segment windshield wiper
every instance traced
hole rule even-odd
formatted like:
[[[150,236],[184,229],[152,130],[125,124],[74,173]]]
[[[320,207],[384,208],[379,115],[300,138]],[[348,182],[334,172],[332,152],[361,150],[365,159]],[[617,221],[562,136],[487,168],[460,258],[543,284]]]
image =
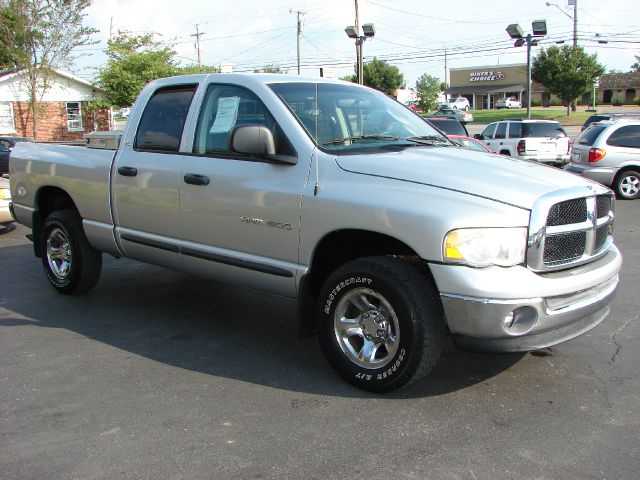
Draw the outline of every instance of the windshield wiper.
[[[420,144],[429,145],[450,145],[450,142],[446,140],[439,136],[433,135],[429,136],[424,136],[412,137],[404,138],[404,140],[412,141]]]
[[[360,136],[352,136],[336,139],[330,140],[322,143],[322,145],[329,145],[343,143],[348,141],[353,142],[363,141],[370,140],[391,140],[395,141],[400,140],[405,140],[405,139],[393,136],[385,135],[362,135]]]

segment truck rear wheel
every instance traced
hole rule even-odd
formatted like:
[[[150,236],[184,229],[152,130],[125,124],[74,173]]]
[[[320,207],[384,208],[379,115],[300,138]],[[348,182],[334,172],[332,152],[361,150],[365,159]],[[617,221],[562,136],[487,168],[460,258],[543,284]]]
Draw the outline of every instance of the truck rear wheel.
[[[318,314],[320,341],[324,352],[332,367],[346,380],[359,388],[380,393],[391,391],[422,378],[434,367],[441,353],[444,333],[444,317],[438,293],[429,280],[415,268],[399,259],[388,257],[370,257],[352,261],[337,269],[325,282],[319,297]]]
[[[50,283],[59,292],[65,294],[77,294],[86,292],[95,286],[100,276],[102,261],[101,252],[97,251],[89,244],[83,229],[80,217],[75,210],[67,209],[53,212],[45,220],[42,230],[42,259],[45,272]]]

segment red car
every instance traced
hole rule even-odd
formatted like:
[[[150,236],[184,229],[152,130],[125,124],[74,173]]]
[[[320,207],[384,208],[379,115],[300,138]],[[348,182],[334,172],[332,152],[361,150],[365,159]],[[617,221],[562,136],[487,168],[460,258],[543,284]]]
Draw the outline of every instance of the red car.
[[[448,135],[448,138],[454,143],[464,148],[472,150],[480,151],[484,152],[493,153],[493,151],[486,145],[477,139],[466,136],[460,135]]]
[[[415,112],[422,112],[422,110],[418,102],[419,101],[411,101],[406,104],[407,107]]]

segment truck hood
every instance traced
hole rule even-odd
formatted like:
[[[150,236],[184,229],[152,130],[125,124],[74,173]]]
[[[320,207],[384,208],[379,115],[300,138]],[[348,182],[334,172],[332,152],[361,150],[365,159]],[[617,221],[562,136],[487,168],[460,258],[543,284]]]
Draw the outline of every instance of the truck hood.
[[[553,167],[511,158],[506,156],[472,151],[454,147],[412,147],[399,151],[337,156],[336,161],[342,169],[354,173],[371,175],[422,184],[461,192],[486,198],[527,209],[531,209],[535,200],[542,195],[556,190],[583,185],[591,182]]]

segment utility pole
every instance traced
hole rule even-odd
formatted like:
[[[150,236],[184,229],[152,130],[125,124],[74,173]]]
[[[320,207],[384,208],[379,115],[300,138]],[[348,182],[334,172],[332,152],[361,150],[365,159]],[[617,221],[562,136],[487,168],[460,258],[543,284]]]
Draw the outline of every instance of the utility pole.
[[[362,44],[362,40],[359,38],[356,40],[356,47],[357,69],[357,76],[358,84],[363,85],[363,67]],[[359,15],[359,11],[358,0],[354,0],[355,2],[355,27],[358,37],[361,36],[360,31]]]
[[[447,79],[448,75],[447,53],[447,49],[445,47],[444,52],[444,82],[447,89],[448,87],[448,83]],[[445,99],[447,99],[447,96],[445,92]]]
[[[573,14],[573,47],[577,46],[577,26],[578,22],[577,11],[577,0],[573,0],[574,11]]]
[[[110,22],[109,39],[110,40],[112,39],[113,29],[113,17],[111,17]]]
[[[300,75],[301,73],[301,64],[300,43],[300,39],[303,28],[302,20],[301,18],[306,12],[299,10],[294,10],[290,9],[290,13],[295,13],[297,16],[297,74]]]
[[[200,32],[199,29],[199,24],[195,23],[196,33],[190,35],[196,38],[197,61],[198,68],[199,67],[201,66],[201,58],[200,41],[200,37],[206,32]]]

